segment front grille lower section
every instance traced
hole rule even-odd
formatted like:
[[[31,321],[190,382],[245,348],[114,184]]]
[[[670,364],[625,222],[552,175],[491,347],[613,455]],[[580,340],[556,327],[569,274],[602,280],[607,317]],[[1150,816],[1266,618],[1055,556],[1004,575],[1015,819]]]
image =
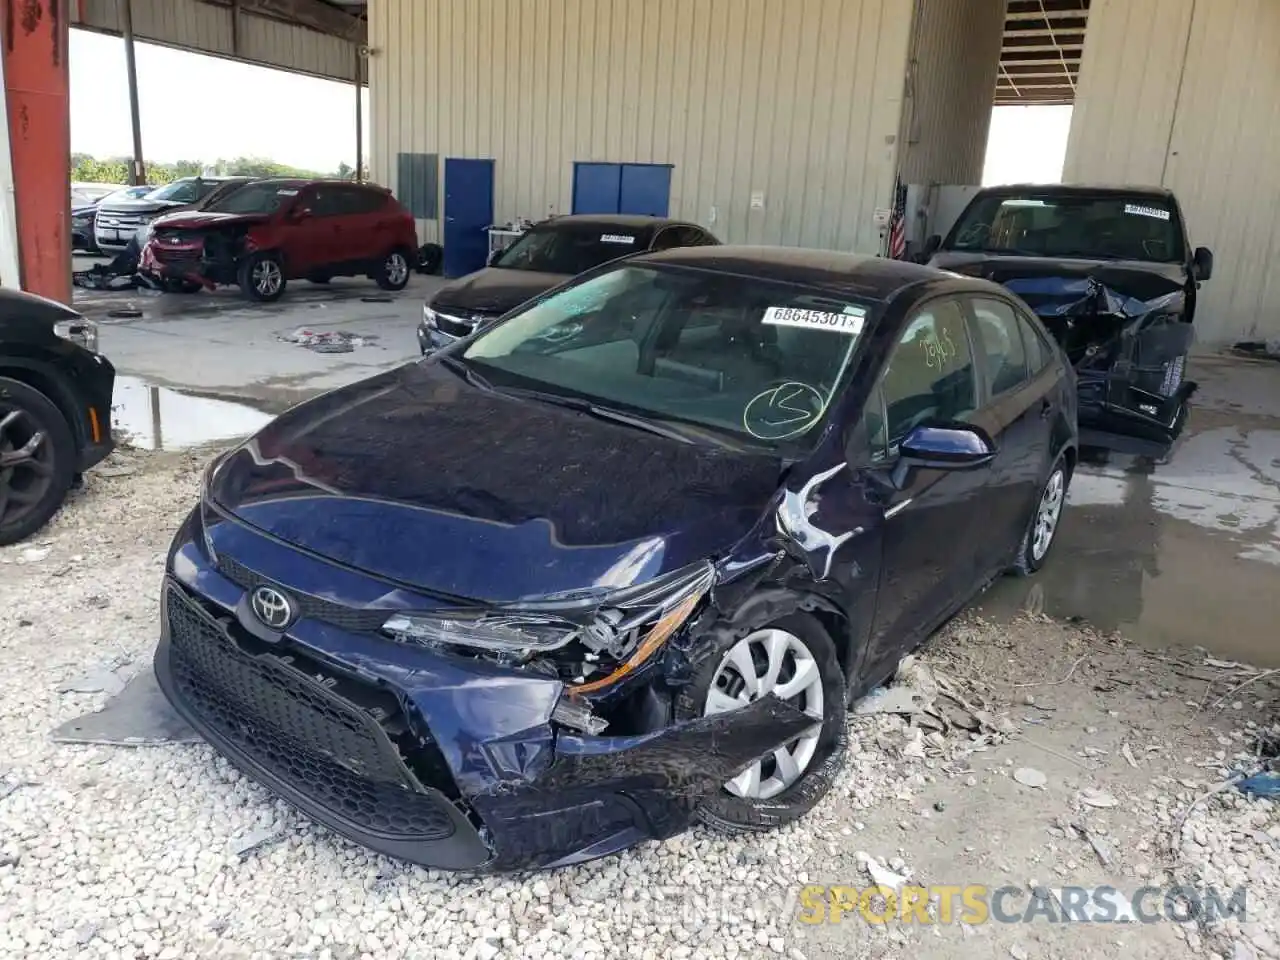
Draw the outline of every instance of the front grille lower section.
[[[377,836],[430,840],[446,839],[455,832],[446,802],[438,793],[422,793],[379,720],[273,653],[249,654],[231,638],[232,625],[218,622],[172,582],[166,587],[169,636],[169,668],[182,701],[201,721],[266,772],[346,822]]]
[[[246,591],[265,585],[281,591],[295,601],[299,612],[302,617],[321,621],[346,630],[367,633],[379,631],[384,622],[396,612],[392,610],[380,609],[370,610],[347,606],[327,600],[299,593],[279,583],[261,575],[232,558],[219,556],[216,561],[216,568],[220,574]]]
[[[474,331],[477,324],[471,320],[442,313],[437,313],[436,318],[437,329],[449,336],[460,338],[469,337]]]

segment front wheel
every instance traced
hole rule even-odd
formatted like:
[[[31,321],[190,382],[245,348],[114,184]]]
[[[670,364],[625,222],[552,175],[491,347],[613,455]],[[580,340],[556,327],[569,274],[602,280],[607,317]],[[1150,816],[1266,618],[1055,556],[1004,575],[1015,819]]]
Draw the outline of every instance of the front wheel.
[[[373,277],[381,289],[392,291],[400,291],[407,285],[410,274],[409,259],[403,250],[396,250],[387,255],[378,265],[374,272]]]
[[[276,254],[267,252],[254,254],[247,258],[241,263],[238,273],[238,282],[243,292],[252,299],[263,302],[277,301],[283,294],[287,285],[281,261]]]
[[[1042,488],[1020,544],[1013,568],[1014,572],[1024,576],[1032,574],[1041,569],[1054,543],[1064,507],[1070,479],[1069,465],[1065,456],[1060,456],[1052,468]]]
[[[794,706],[816,721],[809,731],[757,761],[704,800],[697,813],[709,825],[734,832],[764,831],[792,822],[805,814],[830,790],[846,759],[846,684],[833,641],[817,620],[806,614],[792,614],[740,637],[725,639],[706,657],[691,683],[681,692],[677,705],[677,719],[685,720],[732,711],[770,694]]]
[[[57,406],[44,394],[17,380],[0,377],[0,546],[16,543],[42,528],[61,505],[74,478],[75,443],[70,426]]]

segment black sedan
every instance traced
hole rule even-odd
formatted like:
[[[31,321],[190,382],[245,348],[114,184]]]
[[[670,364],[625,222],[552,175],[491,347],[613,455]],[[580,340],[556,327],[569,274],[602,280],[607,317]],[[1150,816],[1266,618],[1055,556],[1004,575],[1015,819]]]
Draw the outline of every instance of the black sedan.
[[[1039,569],[1054,542],[1077,452],[1075,391],[1068,361],[1037,318],[1000,286],[904,262],[817,251],[718,246],[674,250],[611,262],[427,358],[301,404],[215,463],[168,556],[156,674],[170,702],[226,757],[318,821],[385,854],[443,868],[502,870],[570,864],[682,831],[695,816],[726,830],[759,831],[800,818],[828,791],[845,762],[846,709],[998,573]]]
[[[0,289],[0,546],[20,541],[42,527],[56,511],[76,478],[111,451],[110,415],[115,372],[111,364],[97,353],[97,333],[94,324],[61,304],[18,291]]]
[[[424,305],[423,318],[418,330],[419,347],[424,355],[471,334],[481,322],[491,320],[584,272],[621,257],[682,247],[716,245],[720,242],[699,225],[665,218],[629,215],[575,215],[551,218],[532,227],[509,247],[492,255],[489,266],[443,288]]]

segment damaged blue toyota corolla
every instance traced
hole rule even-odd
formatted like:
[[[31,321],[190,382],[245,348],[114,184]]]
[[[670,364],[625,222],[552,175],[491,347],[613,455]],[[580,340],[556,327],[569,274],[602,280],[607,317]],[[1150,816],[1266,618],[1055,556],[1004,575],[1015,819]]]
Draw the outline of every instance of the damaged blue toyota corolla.
[[[331,829],[389,855],[441,868],[499,870],[572,864],[683,830],[694,817],[730,830],[762,830],[799,818],[826,793],[843,762],[847,705],[891,672],[898,659],[1001,571],[1038,569],[1053,543],[1076,453],[1075,394],[1067,360],[1034,316],[1000,286],[907,263],[814,251],[708,246],[634,257],[593,270],[434,356],[300,405],[215,463],[169,554],[156,671],[167,698],[213,745],[247,773]]]

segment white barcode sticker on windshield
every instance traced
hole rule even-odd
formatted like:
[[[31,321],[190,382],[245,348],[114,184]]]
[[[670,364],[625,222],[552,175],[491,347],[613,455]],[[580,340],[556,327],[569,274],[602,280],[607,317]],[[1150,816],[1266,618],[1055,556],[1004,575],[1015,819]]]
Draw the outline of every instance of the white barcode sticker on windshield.
[[[296,189],[282,188],[276,192],[281,196],[295,196],[300,192]]]
[[[846,307],[843,313],[807,309],[780,307],[770,307],[765,310],[762,323],[774,325],[827,330],[856,336],[861,333],[865,320],[865,311],[858,308]]]
[[[636,242],[636,238],[632,236],[612,234],[605,234],[600,237],[601,242],[610,243],[632,245]]]
[[[1170,220],[1170,211],[1164,209],[1134,204],[1126,204],[1123,211],[1127,214],[1143,216],[1164,220]]]

